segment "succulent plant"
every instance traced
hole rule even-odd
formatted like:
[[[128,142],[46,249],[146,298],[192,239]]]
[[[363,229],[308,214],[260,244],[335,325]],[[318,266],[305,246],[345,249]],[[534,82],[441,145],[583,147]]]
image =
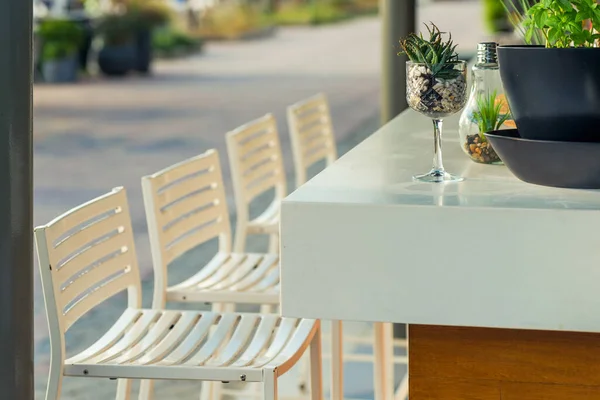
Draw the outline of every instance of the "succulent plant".
[[[429,33],[429,40],[425,39],[422,34],[411,33],[408,37],[400,41],[400,45],[403,50],[397,55],[406,54],[411,62],[426,64],[434,77],[441,79],[453,79],[458,77],[462,73],[454,68],[454,63],[458,62],[458,55],[456,52],[456,46],[452,40],[451,34],[448,34],[448,40],[443,40],[442,36],[447,32],[441,32],[435,24],[431,23],[431,26],[425,25]]]

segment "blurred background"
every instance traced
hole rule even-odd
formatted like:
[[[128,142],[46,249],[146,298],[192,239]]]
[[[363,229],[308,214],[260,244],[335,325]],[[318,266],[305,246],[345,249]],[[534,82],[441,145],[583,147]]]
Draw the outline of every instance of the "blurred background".
[[[128,189],[139,259],[144,275],[144,303],[149,306],[152,287],[152,269],[139,178],[213,147],[221,152],[230,207],[233,213],[233,196],[229,180],[224,133],[269,112],[276,116],[289,178],[293,176],[285,110],[288,105],[322,91],[330,102],[340,155],[375,131],[380,126],[381,61],[381,23],[378,13],[378,0],[35,0],[34,167],[34,217],[36,225],[45,223],[66,210],[121,185]],[[418,22],[434,22],[443,31],[451,32],[462,58],[473,57],[478,41],[493,39],[499,41],[515,40],[500,0],[422,0],[418,2]],[[49,360],[49,345],[39,278],[35,280],[36,398],[44,398]],[[96,312],[81,319],[69,333],[81,347],[88,345],[120,311],[118,298]],[[111,380],[65,379],[62,399],[113,399],[116,385]],[[373,398],[370,365],[347,366],[346,395],[350,398]],[[156,398],[198,399],[199,386],[195,383],[159,384]],[[175,277],[186,277],[211,256],[211,248],[198,248],[176,268]],[[282,386],[283,396],[299,395],[293,375]],[[264,243],[258,240],[250,244],[250,250],[262,251]],[[371,331],[358,323],[353,329],[366,335]],[[397,46],[382,51],[398,52]]]

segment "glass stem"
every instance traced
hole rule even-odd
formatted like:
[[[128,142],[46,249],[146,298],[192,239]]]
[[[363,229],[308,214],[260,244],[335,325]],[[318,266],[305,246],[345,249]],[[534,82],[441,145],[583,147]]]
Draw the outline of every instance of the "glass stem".
[[[442,119],[433,119],[434,133],[434,146],[433,169],[436,172],[442,173],[445,171],[442,160],[442,141],[441,143],[442,136]]]

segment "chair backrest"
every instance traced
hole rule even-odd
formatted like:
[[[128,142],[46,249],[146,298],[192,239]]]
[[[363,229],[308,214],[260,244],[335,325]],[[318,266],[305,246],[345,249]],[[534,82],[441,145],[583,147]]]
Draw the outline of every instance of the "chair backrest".
[[[286,181],[281,148],[275,119],[272,114],[268,114],[263,117],[250,122],[228,133],[226,139],[238,217],[248,219],[248,206],[257,196],[271,189],[275,189],[275,203],[280,201],[286,196]]]
[[[209,150],[204,153],[168,167],[152,175],[142,177],[142,186],[154,267],[155,281],[155,306],[160,306],[160,297],[167,291],[167,269],[169,264],[189,250],[214,238],[219,238],[219,251],[229,253],[231,249],[231,230],[219,156],[217,150]]]
[[[307,181],[307,169],[316,162],[325,159],[328,166],[337,159],[335,138],[327,99],[325,95],[321,93],[292,105],[287,108],[288,123],[292,147],[296,177],[296,188]]]
[[[53,352],[60,348],[64,358],[64,333],[82,316],[90,310],[114,295],[124,290],[128,291],[128,306],[134,308],[141,307],[141,285],[127,198],[125,188],[119,187],[106,194],[77,207],[56,218],[46,225],[36,227],[34,231],[47,315]]]

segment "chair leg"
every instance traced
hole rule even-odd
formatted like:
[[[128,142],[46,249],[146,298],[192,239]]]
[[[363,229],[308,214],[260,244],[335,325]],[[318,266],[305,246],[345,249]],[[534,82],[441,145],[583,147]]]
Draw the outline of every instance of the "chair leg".
[[[265,369],[263,372],[263,400],[278,400],[278,395],[277,380],[276,371],[274,370]]]
[[[60,363],[53,363],[51,362],[49,374],[48,385],[46,393],[46,400],[57,400],[61,398],[62,380],[63,378],[61,360]]]
[[[116,400],[130,400],[131,388],[131,380],[129,379],[119,379],[118,382],[117,387]]]
[[[388,323],[374,323],[374,374],[375,396],[375,400],[392,400],[394,383],[393,376],[393,336],[392,325]]]
[[[203,381],[200,393],[200,395],[199,399],[202,400],[215,400],[215,397],[214,397],[216,382],[210,381]]]
[[[396,400],[408,400],[409,390],[408,379],[409,379],[408,375],[408,371],[407,373],[403,378],[395,393],[394,398]]]
[[[235,238],[234,239],[233,251],[237,253],[244,253],[246,248],[247,232],[246,225],[238,223],[236,226]]]
[[[154,385],[154,381],[152,380],[141,380],[140,385],[139,395],[138,399],[141,400],[151,400],[155,397],[153,395]]]
[[[335,320],[330,323],[332,324],[331,331],[331,400],[343,400],[344,396],[343,389],[343,344],[342,325],[342,321]]]
[[[310,345],[310,380],[311,400],[322,400],[323,396],[322,373],[322,354],[321,333],[321,329],[319,328],[312,338]]]
[[[277,234],[270,234],[269,236],[269,240],[268,253],[273,254],[278,254],[280,253],[279,242],[279,235]]]

